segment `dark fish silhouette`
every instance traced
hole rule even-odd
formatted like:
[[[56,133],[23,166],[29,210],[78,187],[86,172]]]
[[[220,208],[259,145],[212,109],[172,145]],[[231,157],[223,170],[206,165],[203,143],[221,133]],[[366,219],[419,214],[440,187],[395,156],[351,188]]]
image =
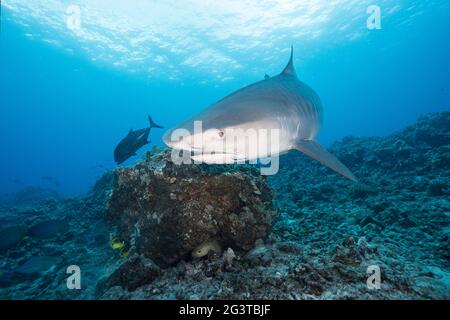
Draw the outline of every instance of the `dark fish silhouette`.
[[[150,132],[152,128],[163,128],[162,126],[155,124],[150,116],[148,116],[150,127],[134,131],[130,130],[128,134],[117,146],[114,152],[114,159],[117,164],[120,164],[124,162],[132,156],[136,155],[136,153],[140,148],[149,143],[148,138]]]

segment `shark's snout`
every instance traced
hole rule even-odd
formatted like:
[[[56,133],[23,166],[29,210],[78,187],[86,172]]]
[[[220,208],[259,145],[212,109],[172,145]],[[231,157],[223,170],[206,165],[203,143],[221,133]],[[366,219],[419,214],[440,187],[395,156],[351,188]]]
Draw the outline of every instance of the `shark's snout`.
[[[184,134],[180,134],[179,135],[180,131],[176,131],[180,128],[171,128],[173,129],[167,131],[164,135],[163,138],[163,142],[169,147],[173,149],[184,150],[191,150],[192,148],[191,144],[189,143],[191,139],[190,140],[190,136],[182,135]]]
[[[173,130],[171,129],[169,130],[164,134],[162,140],[163,138],[163,141],[168,147],[173,148],[174,148],[174,146],[171,140],[171,137]]]

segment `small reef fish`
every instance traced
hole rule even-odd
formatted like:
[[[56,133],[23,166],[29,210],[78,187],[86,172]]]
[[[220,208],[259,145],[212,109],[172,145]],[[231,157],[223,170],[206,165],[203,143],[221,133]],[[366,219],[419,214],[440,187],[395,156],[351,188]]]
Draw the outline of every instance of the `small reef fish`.
[[[125,243],[117,240],[118,239],[112,238],[111,237],[110,243],[110,247],[114,250],[118,250],[119,252],[119,257],[120,257],[124,259],[128,258],[129,250],[126,250],[126,248]]]
[[[217,240],[212,239],[205,242],[193,249],[192,253],[192,257],[195,258],[200,258],[205,256],[211,251],[212,251],[220,255],[222,251],[221,247]]]
[[[115,149],[114,154],[114,158],[115,162],[119,165],[124,162],[132,156],[136,155],[136,152],[142,147],[149,143],[148,138],[150,132],[152,128],[163,128],[163,127],[153,122],[152,117],[148,116],[150,127],[133,131],[132,128],[126,137],[119,143]]]
[[[124,248],[125,246],[124,242],[122,242],[118,241],[114,239],[110,241],[110,245],[113,250],[120,250]]]
[[[266,150],[270,150],[269,158],[293,149],[298,150],[353,181],[358,181],[350,170],[315,140],[322,123],[322,105],[319,97],[314,90],[298,79],[293,62],[293,48],[291,48],[290,60],[282,72],[277,76],[269,77],[236,91],[215,103],[192,118],[178,125],[165,133],[163,139],[166,145],[174,149],[188,152],[192,160],[212,164],[223,164],[247,161],[255,161],[269,157]],[[266,146],[248,154],[248,132],[269,132],[273,130],[278,132],[278,139],[257,136],[256,146]],[[201,130],[194,130],[197,126],[194,121],[201,121]]]

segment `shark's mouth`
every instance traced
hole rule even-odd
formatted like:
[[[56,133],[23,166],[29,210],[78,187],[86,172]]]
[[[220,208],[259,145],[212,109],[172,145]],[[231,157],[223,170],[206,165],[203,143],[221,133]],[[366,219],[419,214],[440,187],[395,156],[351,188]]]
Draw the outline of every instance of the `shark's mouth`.
[[[191,159],[197,162],[200,162],[208,164],[229,164],[242,162],[246,160],[245,156],[236,153],[226,152],[202,152],[200,149],[200,152],[195,152],[191,155]]]

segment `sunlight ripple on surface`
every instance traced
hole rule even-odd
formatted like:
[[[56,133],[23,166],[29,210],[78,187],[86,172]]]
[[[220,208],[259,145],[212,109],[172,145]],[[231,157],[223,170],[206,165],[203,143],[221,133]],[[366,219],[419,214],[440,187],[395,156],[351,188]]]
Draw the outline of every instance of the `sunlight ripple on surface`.
[[[4,0],[3,5],[14,20],[26,27],[27,37],[38,39],[72,52],[78,50],[94,61],[102,62],[127,71],[143,73],[151,77],[164,77],[174,80],[184,79],[186,71],[204,73],[217,80],[226,81],[235,78],[239,71],[259,73],[263,70],[279,68],[279,57],[288,54],[289,45],[293,44],[300,49],[304,57],[318,49],[317,41],[323,47],[357,39],[366,34],[367,7],[372,1],[364,0],[318,0],[314,1],[250,0],[223,1],[195,0],[184,1],[180,4],[166,1],[153,1],[135,0],[131,6],[127,1],[109,0],[73,0],[69,1],[51,0]],[[384,19],[394,15],[403,8],[411,5],[411,1],[380,0],[376,3],[383,7]],[[81,28],[74,30],[67,28],[67,7],[77,5],[81,13]],[[417,14],[422,8],[417,8],[410,13]]]

